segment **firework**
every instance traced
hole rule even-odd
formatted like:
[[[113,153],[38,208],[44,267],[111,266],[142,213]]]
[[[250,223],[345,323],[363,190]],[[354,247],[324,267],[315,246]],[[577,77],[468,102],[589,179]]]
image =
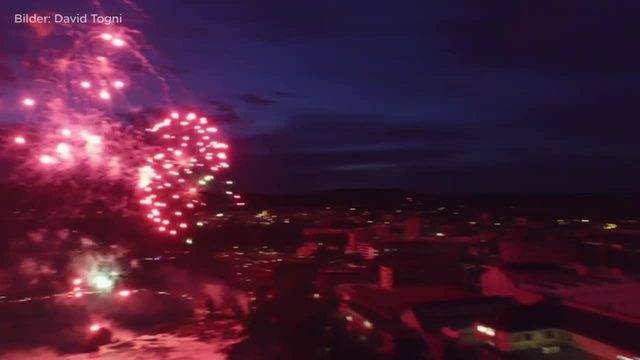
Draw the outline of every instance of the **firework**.
[[[221,171],[230,167],[229,145],[220,139],[218,129],[211,120],[194,112],[167,112],[166,116],[142,130],[113,118],[110,111],[119,107],[125,109],[131,106],[126,98],[126,92],[132,88],[132,75],[123,70],[122,62],[135,61],[149,74],[160,81],[163,91],[166,92],[166,84],[142,54],[136,39],[138,33],[126,28],[109,27],[107,32],[93,30],[76,36],[72,52],[51,61],[53,78],[67,79],[64,87],[57,81],[46,83],[51,88],[38,91],[20,100],[20,105],[33,119],[33,125],[26,134],[13,135],[13,146],[20,149],[25,177],[38,180],[29,183],[58,184],[76,184],[73,188],[77,193],[86,192],[86,197],[93,199],[100,196],[99,185],[105,182],[126,183],[134,196],[124,202],[128,204],[134,203],[157,232],[173,237],[187,233],[192,226],[203,226],[203,221],[196,216],[206,204],[199,197],[200,190],[219,184],[230,201],[240,206],[244,205],[240,196],[230,189],[233,182],[219,179]],[[97,288],[110,288],[107,279],[97,278],[92,284]],[[123,204],[122,199],[109,198],[110,194],[104,194],[102,201]]]
[[[197,196],[200,189],[215,181],[217,173],[222,169],[229,167],[227,153],[229,146],[217,137],[218,129],[212,125],[208,119],[191,112],[181,115],[177,112],[173,112],[146,130],[161,140],[160,151],[147,158],[147,164],[139,169],[138,187],[142,190],[143,196],[139,203],[148,208],[147,217],[156,227],[159,232],[175,235],[188,229],[194,225],[203,224],[193,216],[204,204]],[[226,194],[233,198],[233,192],[227,189]],[[225,186],[230,184],[224,181]]]

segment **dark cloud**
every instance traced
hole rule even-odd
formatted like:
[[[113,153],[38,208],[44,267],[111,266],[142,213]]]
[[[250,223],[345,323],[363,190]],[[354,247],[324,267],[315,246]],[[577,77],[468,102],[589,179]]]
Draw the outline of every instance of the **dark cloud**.
[[[281,97],[293,97],[295,94],[293,92],[285,91],[274,91],[273,94],[274,96]]]
[[[234,107],[226,102],[215,100],[210,100],[208,103],[214,107],[213,116],[217,121],[228,123],[237,123],[240,119]]]
[[[243,95],[239,95],[239,99],[248,104],[260,106],[266,106],[271,105],[276,102],[275,101],[258,95],[252,94],[241,94]]]
[[[391,142],[409,143],[417,141],[427,143],[467,139],[475,136],[472,126],[452,125],[440,122],[426,122],[423,118],[418,118],[408,121],[397,116],[379,114],[357,113],[316,112],[298,113],[291,115],[291,122],[287,128],[282,130],[285,134],[302,138],[302,144],[322,144],[331,146],[386,143]]]
[[[569,107],[562,111],[555,109],[551,113],[558,114],[557,118],[542,118],[550,111],[541,106],[537,115],[535,111],[521,114],[522,118],[514,117],[508,122],[496,122],[482,125],[431,123],[417,120],[411,123],[404,122],[392,117],[368,114],[332,113],[297,113],[292,115],[284,127],[272,132],[255,135],[234,141],[237,175],[247,187],[261,191],[291,192],[349,186],[378,187],[396,187],[435,192],[508,191],[556,192],[569,187],[577,191],[592,192],[594,187],[609,191],[620,191],[631,189],[639,174],[632,165],[640,160],[640,152],[635,142],[599,144],[608,125],[600,119],[615,107],[613,103],[610,108],[596,112],[589,108]],[[638,133],[628,126],[629,139]],[[611,182],[612,173],[623,177],[617,181]],[[625,129],[617,129],[613,132],[621,134]],[[558,187],[558,182],[564,182],[566,187]]]
[[[126,112],[119,113],[115,114],[117,118],[124,122],[128,124],[136,125],[140,128],[144,128],[150,123],[165,115],[167,110],[161,108],[155,107],[143,107],[143,108]]]
[[[441,124],[426,124],[418,121],[410,124],[372,114],[322,113],[309,112],[292,114],[284,127],[273,132],[257,134],[234,141],[236,170],[246,186],[264,191],[276,191],[284,183],[286,191],[303,191],[307,189],[326,189],[345,179],[352,178],[347,182],[352,185],[355,177],[391,186],[403,183],[410,187],[415,185],[401,179],[400,174],[407,174],[408,169],[432,166],[449,161],[464,161],[468,154],[463,144],[443,144],[443,140],[457,140],[464,141],[473,138],[472,130]]]

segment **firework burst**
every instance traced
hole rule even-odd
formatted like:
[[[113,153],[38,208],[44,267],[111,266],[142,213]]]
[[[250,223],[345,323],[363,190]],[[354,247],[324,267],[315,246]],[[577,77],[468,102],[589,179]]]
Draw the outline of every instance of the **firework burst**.
[[[207,205],[198,198],[199,190],[215,180],[218,172],[229,167],[227,151],[229,146],[218,138],[218,129],[205,117],[201,117],[192,111],[181,116],[178,112],[172,112],[165,118],[146,130],[160,140],[161,145],[160,150],[146,159],[147,164],[138,169],[138,188],[145,194],[139,202],[148,208],[147,218],[156,225],[158,231],[174,235],[185,231],[194,224],[201,224],[193,215],[202,206]],[[236,205],[241,205],[240,196],[227,189],[224,193],[236,201]],[[233,181],[225,181],[224,185],[231,186]]]
[[[220,172],[229,167],[229,146],[219,138],[218,130],[210,119],[192,112],[182,113],[168,112],[155,123],[140,127],[117,119],[114,114],[135,108],[126,97],[127,91],[134,91],[134,83],[146,84],[150,82],[134,78],[139,71],[158,83],[164,98],[168,96],[167,84],[141,52],[138,32],[125,28],[108,27],[99,31],[94,29],[84,32],[69,28],[65,33],[73,39],[71,48],[46,61],[46,77],[37,74],[28,94],[19,99],[18,106],[26,118],[21,131],[11,135],[10,141],[5,142],[11,155],[21,161],[14,178],[34,184],[53,185],[70,185],[78,193],[85,192],[87,198],[102,197],[102,203],[123,204],[128,211],[132,203],[158,232],[174,237],[187,232],[192,226],[203,223],[196,216],[206,204],[198,197],[201,190],[210,187],[214,181],[224,186],[223,192],[236,205],[244,205],[239,195],[231,190],[232,181],[218,179]],[[101,194],[97,189],[105,182],[125,184],[128,189],[126,200],[111,198],[112,194]],[[132,73],[126,70],[133,67],[137,70]]]

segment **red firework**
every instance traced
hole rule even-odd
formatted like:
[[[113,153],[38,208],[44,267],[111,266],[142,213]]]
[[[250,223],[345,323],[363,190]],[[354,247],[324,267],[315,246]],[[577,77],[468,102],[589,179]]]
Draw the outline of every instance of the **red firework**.
[[[139,168],[138,188],[142,190],[143,196],[139,203],[148,208],[147,218],[156,225],[158,231],[172,235],[176,235],[192,226],[202,223],[194,221],[194,214],[205,204],[199,198],[200,189],[217,180],[216,176],[219,171],[229,167],[227,151],[229,146],[218,139],[218,129],[210,124],[208,119],[192,112],[182,115],[173,111],[169,116],[151,127],[146,131],[156,134],[162,145],[159,151],[147,158],[147,165]],[[238,201],[240,196],[227,189],[224,194]],[[223,185],[231,185],[232,181],[225,181]],[[235,205],[243,205],[239,201]]]
[[[118,63],[123,57],[128,56],[141,64],[142,68],[159,80],[166,91],[166,84],[142,54],[135,40],[136,31],[124,28],[119,29],[111,28],[108,32],[91,31],[75,38],[72,56],[63,52],[63,57],[52,61],[52,72],[59,78],[69,79],[64,86],[55,82],[49,84],[55,91],[37,91],[19,100],[27,117],[38,119],[28,134],[15,134],[12,139],[12,146],[24,149],[20,152],[30,176],[38,173],[45,183],[56,183],[82,177],[88,181],[123,181],[131,186],[143,211],[151,224],[158,232],[173,236],[183,234],[195,225],[203,225],[195,217],[204,205],[199,196],[201,190],[215,182],[225,188],[224,193],[238,206],[244,205],[239,195],[230,190],[231,180],[218,180],[218,173],[229,167],[228,145],[219,139],[218,130],[208,119],[191,112],[181,115],[174,111],[145,130],[148,134],[146,143],[137,130],[131,131],[106,113],[119,102],[126,106],[125,92],[134,82]]]

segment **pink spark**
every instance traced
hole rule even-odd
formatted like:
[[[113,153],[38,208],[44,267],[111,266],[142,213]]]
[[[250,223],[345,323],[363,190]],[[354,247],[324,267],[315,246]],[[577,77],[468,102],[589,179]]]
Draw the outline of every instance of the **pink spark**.
[[[55,158],[49,155],[42,155],[39,159],[39,160],[42,164],[49,165],[55,163]]]
[[[110,93],[106,90],[101,90],[99,93],[99,97],[104,100],[109,100],[111,97]]]
[[[119,38],[114,38],[111,43],[113,45],[117,47],[121,47],[125,45],[126,44],[125,41]]]
[[[68,157],[70,154],[70,147],[68,144],[64,143],[61,143],[56,146],[56,150],[59,155],[63,157]]]

